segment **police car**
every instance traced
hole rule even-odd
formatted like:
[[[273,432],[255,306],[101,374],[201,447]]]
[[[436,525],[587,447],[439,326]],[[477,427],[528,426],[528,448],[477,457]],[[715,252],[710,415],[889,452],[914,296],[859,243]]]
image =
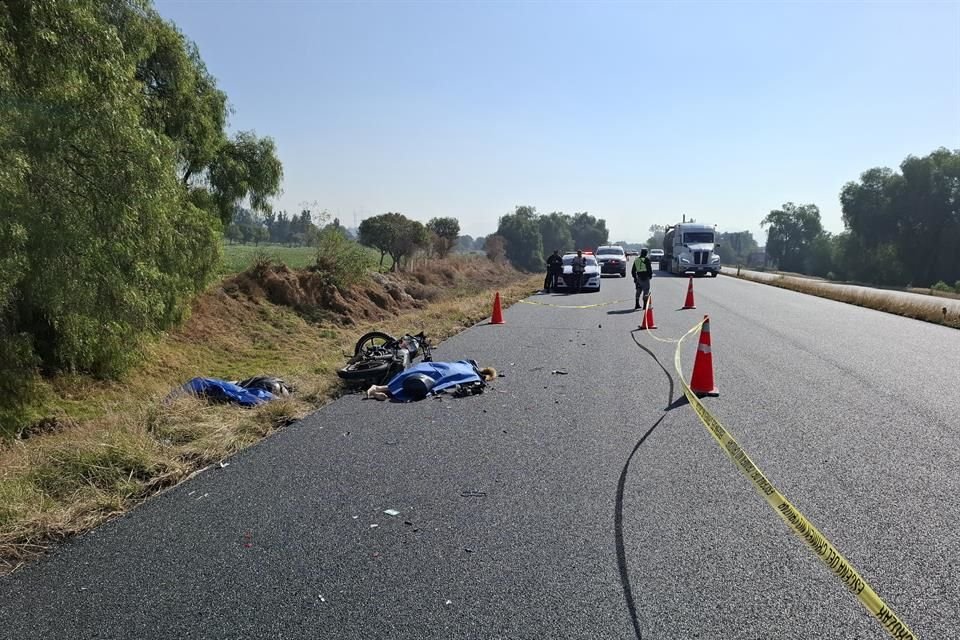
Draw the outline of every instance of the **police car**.
[[[583,257],[586,262],[582,280],[573,271],[573,263],[576,253],[568,253],[562,256],[562,276],[556,281],[556,291],[578,291],[578,282],[580,291],[599,291],[601,286],[601,278],[600,267],[596,257],[591,252],[583,252]]]

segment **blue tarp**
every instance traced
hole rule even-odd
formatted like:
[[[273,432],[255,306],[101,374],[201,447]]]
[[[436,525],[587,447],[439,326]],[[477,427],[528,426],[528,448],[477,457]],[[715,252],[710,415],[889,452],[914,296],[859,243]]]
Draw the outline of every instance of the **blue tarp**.
[[[411,400],[403,391],[403,383],[405,379],[414,374],[425,374],[437,382],[431,391],[431,395],[458,385],[479,382],[481,378],[472,361],[463,360],[455,362],[426,362],[415,365],[394,376],[388,383],[389,393],[394,400],[402,402]]]
[[[222,379],[197,377],[186,383],[183,388],[193,394],[215,402],[235,403],[245,407],[255,406],[264,402],[274,399],[274,395],[268,391],[254,388],[248,389]]]

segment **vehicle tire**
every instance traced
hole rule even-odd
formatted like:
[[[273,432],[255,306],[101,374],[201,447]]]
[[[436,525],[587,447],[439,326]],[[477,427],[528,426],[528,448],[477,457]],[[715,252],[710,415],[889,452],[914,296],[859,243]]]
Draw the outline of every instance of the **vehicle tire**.
[[[391,362],[384,360],[363,360],[349,364],[337,371],[337,375],[342,379],[347,380],[359,380],[379,378],[385,377],[391,366]]]
[[[382,346],[388,343],[396,341],[393,337],[388,334],[381,332],[369,332],[361,337],[356,344],[354,355],[358,355],[367,348],[377,346]]]

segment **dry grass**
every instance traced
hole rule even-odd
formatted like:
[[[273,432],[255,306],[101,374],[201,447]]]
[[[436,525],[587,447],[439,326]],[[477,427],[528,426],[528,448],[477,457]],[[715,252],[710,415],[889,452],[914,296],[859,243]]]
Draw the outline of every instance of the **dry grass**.
[[[0,445],[0,575],[11,571],[60,540],[93,527],[196,472],[220,461],[330,401],[341,390],[335,372],[359,335],[373,328],[399,334],[424,330],[437,343],[489,316],[493,289],[499,289],[507,305],[535,290],[540,279],[483,261],[452,260],[434,269],[423,267],[413,274],[417,286],[430,287],[431,303],[413,300],[411,308],[398,308],[385,319],[352,321],[348,323],[310,322],[308,314],[245,295],[230,295],[218,286],[196,301],[190,319],[177,331],[148,346],[144,363],[120,381],[104,382],[80,376],[66,376],[44,381],[45,419],[23,434],[28,437]],[[295,395],[251,409],[208,404],[189,396],[169,397],[170,390],[197,375],[235,379],[259,373],[278,375],[294,385]]]
[[[886,293],[882,290],[873,291],[851,290],[844,287],[813,280],[799,279],[781,276],[773,279],[765,279],[752,276],[747,273],[730,276],[739,278],[850,304],[950,327],[960,329],[960,314],[950,313],[948,309],[934,299],[928,300],[912,300]]]

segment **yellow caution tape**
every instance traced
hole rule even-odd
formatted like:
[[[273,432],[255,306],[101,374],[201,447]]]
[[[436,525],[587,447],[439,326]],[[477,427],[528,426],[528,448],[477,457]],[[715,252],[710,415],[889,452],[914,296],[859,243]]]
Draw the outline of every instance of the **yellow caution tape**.
[[[558,308],[579,309],[601,307],[628,301],[629,300],[616,300],[607,302],[585,305],[560,305],[527,300],[520,300],[519,302],[527,304]]]
[[[641,321],[640,327],[652,338],[658,342],[670,344],[679,344],[683,338],[679,339],[666,339],[660,338],[651,332],[651,328],[648,326],[643,328],[643,321]],[[647,311],[647,306],[652,307],[652,294],[648,295],[647,305],[642,310],[643,318],[645,318]]]
[[[916,640],[917,636],[907,626],[880,597],[827,538],[770,482],[744,449],[703,404],[684,379],[680,362],[680,351],[683,341],[704,325],[702,320],[679,339],[675,353],[675,367],[686,398],[704,425],[733,463],[751,482],[768,504],[790,527],[794,532],[819,558],[828,568],[880,623],[890,636],[898,640]]]

